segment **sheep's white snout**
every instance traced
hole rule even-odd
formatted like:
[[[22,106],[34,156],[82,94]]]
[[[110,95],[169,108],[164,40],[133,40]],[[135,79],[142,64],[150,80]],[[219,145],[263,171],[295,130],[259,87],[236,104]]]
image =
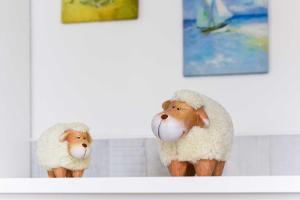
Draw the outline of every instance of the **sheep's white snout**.
[[[72,157],[78,159],[83,159],[87,158],[90,154],[91,152],[91,148],[89,146],[85,147],[84,147],[81,145],[74,145],[70,147],[70,151],[69,152]]]
[[[186,130],[186,129],[182,122],[164,113],[159,113],[153,117],[151,127],[152,127],[152,131],[157,138],[164,141],[175,141],[179,139],[184,133]]]

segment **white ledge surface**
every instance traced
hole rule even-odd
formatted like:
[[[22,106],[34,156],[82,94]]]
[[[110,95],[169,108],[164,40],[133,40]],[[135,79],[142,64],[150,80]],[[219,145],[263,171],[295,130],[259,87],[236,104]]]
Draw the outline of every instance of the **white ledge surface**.
[[[251,176],[251,177],[173,177],[147,177],[125,178],[92,178],[70,179],[58,179],[36,178],[22,178],[0,179],[0,193],[15,193],[70,193],[108,194],[117,193],[199,193],[300,193],[300,176],[265,176],[255,177]]]

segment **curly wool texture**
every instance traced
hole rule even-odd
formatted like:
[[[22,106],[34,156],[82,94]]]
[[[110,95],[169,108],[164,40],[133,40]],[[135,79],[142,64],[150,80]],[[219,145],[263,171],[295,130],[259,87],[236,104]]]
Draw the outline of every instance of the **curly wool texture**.
[[[229,158],[232,146],[233,140],[233,126],[231,118],[227,111],[219,104],[213,100],[205,96],[192,91],[183,90],[183,91],[176,92],[174,99],[177,100],[184,101],[191,106],[196,109],[204,106],[205,109],[210,121],[210,126],[207,128],[201,128],[197,126],[193,127],[186,136],[174,142],[159,141],[160,147],[160,158],[164,165],[169,165],[172,160],[187,161],[194,163],[198,160],[203,159],[225,161]]]
[[[188,90],[180,90],[176,92],[172,100],[176,100],[185,102],[189,105],[195,109],[202,108],[200,107],[204,106],[204,101],[202,97],[199,93]]]
[[[79,123],[67,123],[65,124],[57,124],[51,127],[44,132],[39,139],[37,145],[37,154],[39,163],[45,170],[50,170],[54,168],[63,167],[67,169],[74,170],[80,170],[88,168],[89,163],[91,159],[89,157],[85,159],[81,160],[76,159],[69,155],[68,148],[68,141],[60,142],[59,140],[60,136],[67,130],[70,129],[78,131],[89,131],[89,128],[85,124]]]

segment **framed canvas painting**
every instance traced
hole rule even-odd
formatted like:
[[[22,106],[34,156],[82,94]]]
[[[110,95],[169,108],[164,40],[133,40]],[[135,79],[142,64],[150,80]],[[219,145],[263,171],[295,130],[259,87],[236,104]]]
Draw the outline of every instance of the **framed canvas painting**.
[[[137,19],[138,15],[138,0],[62,0],[62,23],[73,23],[86,22],[101,21],[124,20]]]
[[[268,4],[267,0],[183,0],[184,12],[183,27],[184,31],[184,76],[226,75],[233,74],[268,73]]]

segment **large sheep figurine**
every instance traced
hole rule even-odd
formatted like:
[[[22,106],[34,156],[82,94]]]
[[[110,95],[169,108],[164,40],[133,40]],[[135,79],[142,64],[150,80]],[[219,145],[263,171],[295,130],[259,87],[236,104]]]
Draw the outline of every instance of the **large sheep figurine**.
[[[160,157],[164,165],[168,167],[169,171],[172,176],[201,176],[222,176],[225,161],[229,158],[233,140],[233,126],[231,118],[227,111],[221,105],[209,98],[196,92],[187,90],[182,90],[175,93],[175,96],[162,104],[163,111],[154,116],[152,123],[152,131],[158,139],[160,147]]]
[[[91,149],[92,139],[89,133],[89,128],[85,124],[79,123],[67,123],[63,124],[57,124],[51,127],[44,132],[39,139],[37,145],[37,154],[40,165],[48,172],[48,177],[54,178],[69,177],[82,177],[85,169],[87,169],[90,161],[90,157]]]

